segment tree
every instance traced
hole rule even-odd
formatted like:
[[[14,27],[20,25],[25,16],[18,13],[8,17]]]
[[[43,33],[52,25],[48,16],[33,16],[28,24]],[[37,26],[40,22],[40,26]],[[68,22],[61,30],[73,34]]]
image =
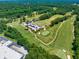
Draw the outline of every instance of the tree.
[[[4,32],[7,28],[6,23],[4,20],[0,20],[0,34]]]
[[[52,15],[52,13],[46,13],[42,15],[39,17],[39,20],[44,20],[50,18]]]
[[[32,46],[30,50],[28,55],[27,55],[25,59],[62,59],[60,58],[59,57],[55,55],[51,55],[46,52],[43,48],[39,47],[37,47],[37,46],[33,44],[35,46]]]
[[[61,22],[68,19],[67,18],[65,15],[64,17],[58,18],[55,20],[51,21],[50,27],[51,26],[52,26]]]
[[[74,51],[74,57],[72,58],[77,59],[79,59],[79,17],[78,15],[74,25],[75,26],[75,30],[74,33],[75,39],[73,43],[73,48],[72,48]]]
[[[23,21],[24,23],[26,19],[23,15]]]

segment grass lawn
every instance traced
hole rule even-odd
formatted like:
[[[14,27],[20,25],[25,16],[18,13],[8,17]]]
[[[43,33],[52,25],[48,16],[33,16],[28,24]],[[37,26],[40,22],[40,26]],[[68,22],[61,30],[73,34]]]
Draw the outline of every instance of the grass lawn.
[[[12,38],[6,37],[4,35],[4,33],[0,34],[1,37],[4,37],[14,42],[18,42],[14,39],[10,39]]]
[[[20,23],[19,25],[19,21],[13,22],[6,25],[11,26],[15,28],[21,33],[24,38],[26,38],[26,40],[28,40],[30,44],[33,43],[37,45],[37,46],[41,46],[43,48],[47,51],[48,51],[48,53],[52,54],[56,54],[57,55],[63,59],[67,59],[66,56],[66,52],[65,54],[62,50],[64,49],[70,53],[69,50],[71,50],[72,46],[73,38],[73,31],[72,33],[73,28],[73,24],[76,17],[74,16],[72,16],[72,17],[65,21],[59,30],[56,38],[56,41],[51,43],[51,44],[47,46],[41,43],[40,41],[36,39],[33,33],[31,33],[27,30],[25,30],[25,26],[24,28]],[[47,33],[44,33],[44,30],[40,30],[40,35],[37,33],[39,32],[35,33],[40,40],[46,43],[51,42],[51,41],[55,35],[57,30],[61,23],[58,24],[52,27],[47,28],[46,31]],[[41,21],[37,21],[36,25],[37,24],[41,26],[44,25],[48,23],[52,20],[54,20],[58,17],[64,17],[59,15],[60,16],[56,16],[56,15],[52,17],[48,20],[50,21],[45,20]],[[46,36],[44,36],[44,34],[48,35]]]
[[[0,36],[3,36],[3,34],[0,34]]]
[[[73,39],[74,34],[73,31],[74,26],[73,25],[74,21],[76,18],[75,14],[74,16],[73,16],[64,22],[64,23],[59,31],[58,35],[55,42],[49,45],[53,48],[64,49],[71,55],[72,55],[72,49],[71,51]],[[59,53],[59,55],[60,55],[60,54]]]
[[[38,46],[40,46],[46,49],[47,50],[48,50],[48,46],[46,46],[44,45],[35,38],[34,34],[31,33],[27,30],[25,30],[25,27],[18,23],[20,22],[18,21],[10,23],[9,23],[6,25],[11,26],[15,28],[21,33],[24,38],[26,38],[26,40],[28,40],[30,44],[34,43],[35,44]]]
[[[39,21],[32,23],[35,24],[36,24],[40,26],[50,25],[50,24],[52,20],[56,20],[57,18],[61,18],[65,16],[61,15],[56,14],[58,15],[53,15],[51,18]]]
[[[43,36],[47,36],[51,33],[49,31],[45,31],[40,34]]]
[[[40,30],[40,34],[38,34],[39,32],[36,33],[37,37],[45,43],[47,44],[48,43],[52,41],[55,37],[57,31],[61,24],[61,23],[58,24],[52,27],[50,27],[45,30]],[[49,32],[48,35],[47,34],[45,37],[44,32],[48,31]]]
[[[52,49],[51,51],[50,49],[50,54],[54,53],[55,54],[61,58],[62,59],[67,59],[67,55],[66,52],[63,51],[63,49]]]
[[[72,17],[65,21],[60,30],[59,31],[58,35],[56,39],[55,46],[57,48],[66,48],[64,49],[68,50],[72,48],[73,36],[74,35],[73,32],[73,26],[74,28],[73,24],[76,17],[74,16],[72,16]]]
[[[26,21],[28,21],[26,20],[30,21],[36,18],[38,18],[42,15],[44,14],[39,14],[35,16],[27,17],[25,15]]]

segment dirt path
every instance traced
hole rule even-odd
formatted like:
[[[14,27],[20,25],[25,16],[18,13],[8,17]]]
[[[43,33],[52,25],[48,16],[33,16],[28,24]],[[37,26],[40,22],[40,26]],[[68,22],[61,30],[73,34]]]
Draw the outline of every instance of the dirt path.
[[[37,37],[37,35],[30,30],[30,32],[34,34],[35,38],[43,44],[45,45],[49,45],[56,40],[56,38],[60,29],[65,21],[63,21],[60,25],[57,31],[56,30],[56,34],[54,38],[51,42],[47,43],[48,44],[45,43]]]
[[[64,23],[66,21],[63,21],[59,27],[54,38],[51,42],[47,43],[47,45],[49,45],[56,40],[56,38],[60,29]]]

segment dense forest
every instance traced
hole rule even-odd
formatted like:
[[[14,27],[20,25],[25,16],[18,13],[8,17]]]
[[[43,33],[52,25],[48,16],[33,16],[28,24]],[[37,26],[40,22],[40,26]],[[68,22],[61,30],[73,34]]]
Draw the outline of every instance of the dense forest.
[[[13,4],[9,3],[0,3],[0,17],[4,17],[13,18],[19,17],[25,15],[31,15],[32,13],[32,12],[36,11],[39,13],[37,14],[47,13],[51,14],[50,13],[54,15],[55,14],[64,14],[69,11],[71,11],[75,8],[78,8],[75,6],[71,5],[67,6],[69,5],[66,6],[66,4],[62,5],[63,4],[57,5],[59,4],[40,4],[42,5],[39,4],[35,5],[37,4],[30,5],[32,4],[15,4],[11,3]],[[55,10],[51,7],[57,7],[57,10]],[[35,7],[34,8],[34,6],[35,6]],[[64,8],[64,6],[65,6],[65,7]],[[65,11],[65,9],[66,9],[66,10]]]
[[[75,27],[74,35],[75,37],[73,44],[73,48],[72,48],[74,51],[74,57],[73,55],[74,59],[79,59],[79,16],[77,16],[77,20],[76,20],[74,25]]]

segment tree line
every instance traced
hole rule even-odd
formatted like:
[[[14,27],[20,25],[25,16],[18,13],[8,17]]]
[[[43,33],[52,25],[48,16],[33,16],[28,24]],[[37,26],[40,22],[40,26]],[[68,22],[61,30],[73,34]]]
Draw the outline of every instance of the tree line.
[[[6,22],[7,24],[7,22],[1,19],[0,22],[0,34],[2,34],[7,28]]]
[[[25,38],[20,34],[21,33],[17,31],[17,29],[10,27],[8,27],[6,31],[5,33],[4,31],[4,36],[14,39],[17,41],[17,45],[18,44],[25,47],[28,51],[29,53],[26,57],[25,59],[62,59],[60,58],[59,57],[55,55],[51,55],[45,51],[42,47],[37,47],[34,43],[30,44],[27,40],[27,38]]]
[[[73,44],[72,42],[73,46],[72,50],[74,50],[74,53],[73,58],[75,59],[79,59],[79,16],[77,16],[77,20],[75,21],[74,28],[75,26],[74,30],[75,28],[74,34],[75,38]]]

